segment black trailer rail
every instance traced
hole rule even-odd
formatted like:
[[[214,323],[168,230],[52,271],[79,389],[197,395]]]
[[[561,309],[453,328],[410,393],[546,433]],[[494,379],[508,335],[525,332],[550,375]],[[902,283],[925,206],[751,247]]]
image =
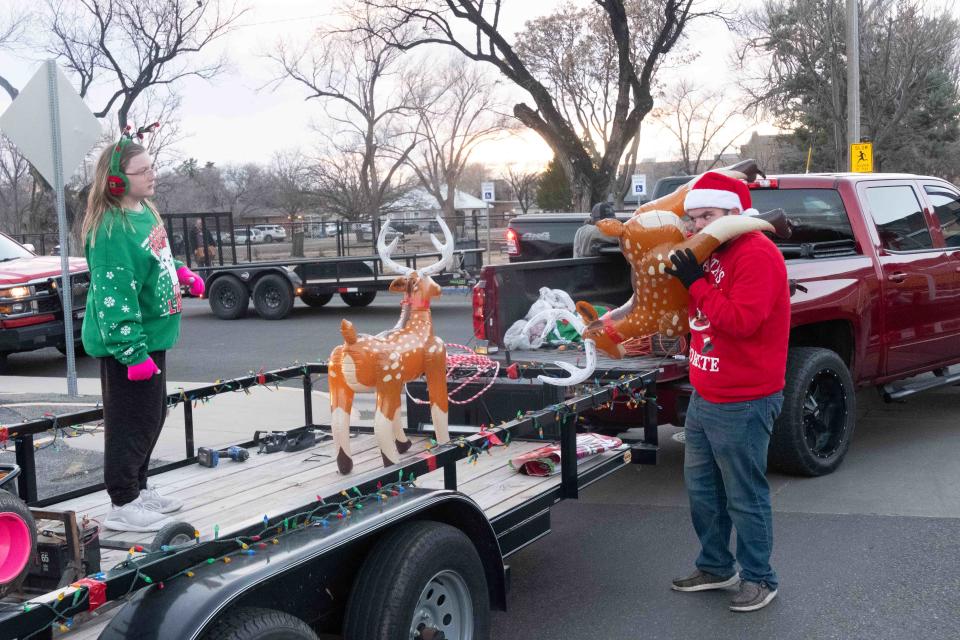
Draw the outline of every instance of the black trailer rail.
[[[656,369],[620,377],[599,374],[595,386],[585,387],[579,395],[541,410],[530,411],[481,433],[461,436],[452,442],[432,448],[429,455],[407,458],[381,472],[365,474],[352,489],[359,496],[376,495],[384,485],[393,486],[442,468],[444,488],[457,490],[457,462],[485,451],[491,433],[508,442],[511,437],[551,429],[558,433],[561,455],[559,483],[492,519],[505,557],[533,541],[530,531],[546,533],[550,506],[562,499],[578,497],[580,490],[631,461],[636,454],[654,453],[657,445]],[[258,540],[264,530],[286,531],[290,526],[305,526],[299,520],[303,515],[343,501],[341,493],[318,496],[319,500],[229,533],[210,539],[125,562],[100,577],[105,601],[111,602],[183,574],[192,567],[236,551],[238,539]],[[627,398],[648,408],[644,426],[644,441],[621,451],[579,474],[576,453],[576,426],[578,414]],[[305,426],[298,429],[317,428],[312,419],[312,375],[327,374],[326,363],[300,365],[221,382],[167,396],[169,406],[183,405],[185,421],[185,459],[150,470],[151,475],[195,462],[192,413],[192,403],[222,394],[299,378],[303,383]],[[91,585],[71,588],[49,601],[35,600],[25,604],[0,608],[0,638],[20,638],[43,632],[75,615],[91,610]],[[17,444],[17,457],[22,469],[20,495],[36,494],[35,468],[32,464],[33,437],[48,430],[92,422],[102,418],[102,408],[12,426],[7,436]],[[103,485],[95,485],[43,500],[31,500],[36,507],[99,491]],[[562,373],[545,365],[519,372],[521,377],[532,378],[543,372],[555,375]]]

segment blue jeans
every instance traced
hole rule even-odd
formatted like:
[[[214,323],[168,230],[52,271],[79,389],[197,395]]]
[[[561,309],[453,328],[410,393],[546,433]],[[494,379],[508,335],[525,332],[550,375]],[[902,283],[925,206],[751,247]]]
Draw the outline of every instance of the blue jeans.
[[[722,577],[732,576],[735,572],[735,559],[729,549],[732,525],[737,531],[736,561],[740,566],[741,579],[777,588],[778,579],[769,562],[773,543],[772,516],[769,487],[766,477],[767,450],[774,421],[782,408],[783,398],[781,391],[756,400],[732,403],[712,403],[693,392],[685,419],[685,438],[684,475],[690,504],[692,521],[702,548],[695,565],[701,570]]]

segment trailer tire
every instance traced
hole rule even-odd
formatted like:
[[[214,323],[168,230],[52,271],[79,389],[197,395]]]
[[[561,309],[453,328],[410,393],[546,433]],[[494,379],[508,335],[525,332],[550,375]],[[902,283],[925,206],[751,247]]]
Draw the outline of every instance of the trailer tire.
[[[486,640],[489,636],[489,596],[483,565],[474,545],[462,531],[448,524],[431,521],[414,521],[396,528],[385,535],[368,555],[356,578],[347,605],[343,631],[345,640],[393,640],[400,638],[415,637],[416,630],[427,627],[444,633],[432,635],[450,640]]]
[[[227,610],[212,629],[203,636],[204,640],[317,640],[318,637],[304,621],[290,614],[272,609],[247,607],[243,608]]]
[[[355,307],[365,307],[371,304],[375,298],[377,293],[376,291],[366,291],[364,292],[350,292],[340,293],[340,297],[348,306]]]
[[[31,512],[24,502],[5,489],[0,489],[0,582],[0,598],[18,590],[27,575],[36,552],[36,525]],[[28,550],[24,553],[24,541]]]
[[[316,308],[322,307],[329,303],[333,296],[333,293],[318,294],[302,293],[300,299],[307,305]]]
[[[260,278],[255,285],[253,292],[254,307],[261,317],[268,320],[280,320],[288,316],[292,308],[294,300],[292,288],[288,280],[284,277],[275,273],[268,273]]]
[[[164,546],[180,545],[195,541],[195,529],[193,525],[183,521],[175,521],[164,526],[159,530],[151,543],[150,547],[151,551],[161,551]]]
[[[208,293],[209,303],[212,310],[218,318],[226,320],[240,319],[246,315],[249,304],[249,293],[246,285],[238,279],[232,276],[222,276],[214,281]]]
[[[856,401],[855,390],[849,370],[838,354],[828,349],[813,347],[794,347],[789,350],[782,412],[775,423],[768,451],[768,463],[771,468],[784,473],[803,476],[819,476],[833,472],[841,463],[848,451],[856,423]]]

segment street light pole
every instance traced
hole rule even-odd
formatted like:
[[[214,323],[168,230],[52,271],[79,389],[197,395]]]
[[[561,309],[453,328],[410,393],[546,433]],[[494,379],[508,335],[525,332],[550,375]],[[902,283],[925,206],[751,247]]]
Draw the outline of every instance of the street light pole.
[[[850,154],[851,144],[860,142],[860,104],[859,49],[858,0],[846,0],[847,17],[846,24],[847,78],[847,142],[848,170],[852,169]]]

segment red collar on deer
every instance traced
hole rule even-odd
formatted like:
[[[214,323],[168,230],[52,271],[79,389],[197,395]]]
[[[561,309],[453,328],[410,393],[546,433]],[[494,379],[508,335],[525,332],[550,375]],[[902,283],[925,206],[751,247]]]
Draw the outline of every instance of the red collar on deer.
[[[625,341],[624,337],[616,328],[613,324],[613,320],[606,315],[601,319],[604,331],[614,344],[619,344]]]
[[[413,309],[428,309],[430,306],[430,302],[429,298],[425,300],[418,302],[411,300],[409,297],[405,296],[401,302],[401,305],[409,306]]]

